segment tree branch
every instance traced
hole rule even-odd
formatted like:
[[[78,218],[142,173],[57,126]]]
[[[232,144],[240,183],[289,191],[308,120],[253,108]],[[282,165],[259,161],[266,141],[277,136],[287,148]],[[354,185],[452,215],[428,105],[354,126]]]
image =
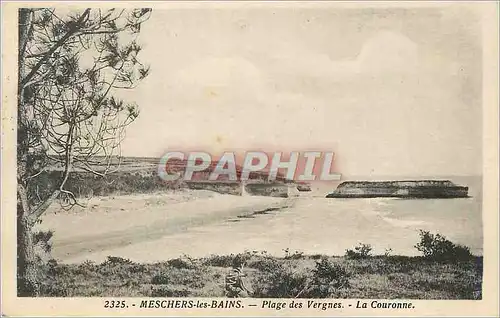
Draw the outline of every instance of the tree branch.
[[[19,90],[23,89],[26,85],[34,76],[39,69],[56,50],[60,47],[73,35],[79,31],[76,27],[74,28],[70,28],[67,33],[52,46],[47,52],[37,63],[31,70],[26,77],[22,79]],[[79,18],[76,23],[80,25],[89,14],[91,9],[87,8],[84,12]]]
[[[40,217],[60,194],[60,191],[57,189],[41,204],[34,209],[29,216],[29,221],[30,225],[34,225]]]

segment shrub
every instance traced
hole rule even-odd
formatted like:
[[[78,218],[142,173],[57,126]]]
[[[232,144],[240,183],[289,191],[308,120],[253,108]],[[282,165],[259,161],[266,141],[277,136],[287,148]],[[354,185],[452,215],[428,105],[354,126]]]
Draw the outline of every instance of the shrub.
[[[345,270],[343,266],[331,262],[325,257],[316,262],[315,267],[312,272],[313,276],[311,286],[300,295],[299,296],[314,298],[326,298],[336,294],[338,290],[349,287],[349,280],[350,274]]]
[[[95,264],[93,261],[89,260],[86,260],[77,266],[80,266],[78,267],[85,268],[92,268],[96,265]]]
[[[231,267],[236,263],[234,262],[244,263],[248,262],[251,258],[256,256],[258,252],[250,252],[246,252],[237,254],[221,255],[212,255],[204,259],[203,265],[219,267]]]
[[[106,265],[110,266],[117,265],[130,265],[134,263],[130,260],[125,258],[120,257],[108,256],[106,261],[101,264],[106,266]]]
[[[469,248],[465,246],[456,244],[450,241],[445,237],[439,234],[433,234],[428,231],[420,230],[420,242],[415,245],[415,248],[423,254],[424,258],[431,260],[440,261],[446,261],[469,260],[472,258],[472,255]]]
[[[109,256],[108,255],[107,260],[98,265],[95,265],[97,274],[103,277],[112,277],[129,278],[131,274],[130,268],[136,265],[138,265],[128,259],[119,257]]]
[[[256,287],[254,291],[253,297],[274,298],[291,298],[295,297],[304,290],[307,286],[308,277],[306,273],[294,269],[289,262],[284,263],[274,259],[269,259],[271,260],[265,264],[271,270],[263,272],[263,274],[257,276],[256,280],[252,285]]]
[[[315,267],[312,271],[306,270],[302,271],[292,266],[293,262],[287,260],[281,261],[270,258],[262,259],[260,264],[265,264],[266,270],[262,270],[256,281],[252,284],[256,287],[253,297],[278,298],[293,298],[297,297],[306,298],[325,298],[334,295],[338,295],[339,291],[349,287],[349,279],[350,275],[341,265],[330,262],[326,257],[316,261]]]
[[[192,269],[196,267],[196,265],[193,261],[193,260],[188,258],[186,259],[180,258],[176,258],[168,261],[167,262],[168,265],[175,268],[182,269],[180,268],[188,269]]]
[[[74,274],[79,275],[87,276],[87,277],[92,275],[96,272],[98,265],[97,266],[94,262],[87,260],[82,263],[77,265],[75,269],[74,267],[73,270]]]
[[[47,252],[50,252],[50,246],[49,241],[53,236],[54,232],[50,230],[48,231],[38,231],[34,233],[33,234],[33,245],[42,244],[45,246],[47,246]]]
[[[151,280],[151,284],[156,285],[165,285],[169,283],[169,277],[164,274],[158,274],[154,276],[153,276]]]
[[[53,277],[58,274],[58,272],[61,268],[55,259],[50,259],[49,261],[41,265],[38,274],[41,280],[43,280],[48,277],[48,276]]]
[[[360,244],[353,249],[355,250],[347,249],[345,255],[345,256],[351,259],[358,259],[367,258],[371,256],[372,246],[369,244],[358,243]]]

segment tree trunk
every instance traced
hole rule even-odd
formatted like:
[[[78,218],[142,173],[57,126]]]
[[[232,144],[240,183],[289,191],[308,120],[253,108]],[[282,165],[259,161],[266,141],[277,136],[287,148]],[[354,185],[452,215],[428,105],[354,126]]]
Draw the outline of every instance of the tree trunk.
[[[28,170],[27,163],[29,144],[29,138],[27,128],[27,111],[24,96],[24,89],[20,84],[22,79],[25,75],[25,68],[24,61],[26,42],[27,44],[31,20],[31,9],[19,9],[19,23],[18,30],[19,34],[18,75],[19,79],[18,86],[18,113],[17,136],[17,181],[18,185],[17,202],[17,242],[18,246],[17,251],[17,284],[18,296],[37,296],[39,293],[39,289],[37,273],[38,270],[34,248],[32,231],[33,223],[30,219],[30,208],[26,194],[27,186],[27,178]]]
[[[34,249],[32,228],[33,228],[29,221],[29,211],[24,211],[23,204],[18,202],[18,214],[17,227],[18,249],[17,270],[18,296],[23,297],[38,296],[40,291],[38,281],[38,265]]]

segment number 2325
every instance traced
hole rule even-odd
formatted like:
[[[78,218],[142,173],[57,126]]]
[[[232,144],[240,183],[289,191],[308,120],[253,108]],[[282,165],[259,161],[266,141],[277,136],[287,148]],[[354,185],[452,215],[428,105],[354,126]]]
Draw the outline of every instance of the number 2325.
[[[104,308],[126,308],[128,307],[126,304],[124,300],[120,301],[111,300],[111,301],[106,300],[104,306]]]

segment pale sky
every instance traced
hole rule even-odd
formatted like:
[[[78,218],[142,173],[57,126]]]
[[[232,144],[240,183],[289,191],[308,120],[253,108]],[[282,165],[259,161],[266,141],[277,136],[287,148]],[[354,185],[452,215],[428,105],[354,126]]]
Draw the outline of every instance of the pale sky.
[[[481,47],[480,36],[474,15],[465,11],[437,9],[366,9],[312,8],[238,9],[233,7],[218,9],[157,9],[141,30],[140,40],[144,47],[140,58],[151,65],[151,74],[137,89],[122,94],[128,99],[138,102],[142,114],[129,128],[123,146],[123,154],[131,156],[162,156],[165,152],[187,148],[215,153],[232,149],[278,151],[322,149],[336,152],[339,173],[354,175],[472,175],[481,173],[482,132],[481,117]]]

